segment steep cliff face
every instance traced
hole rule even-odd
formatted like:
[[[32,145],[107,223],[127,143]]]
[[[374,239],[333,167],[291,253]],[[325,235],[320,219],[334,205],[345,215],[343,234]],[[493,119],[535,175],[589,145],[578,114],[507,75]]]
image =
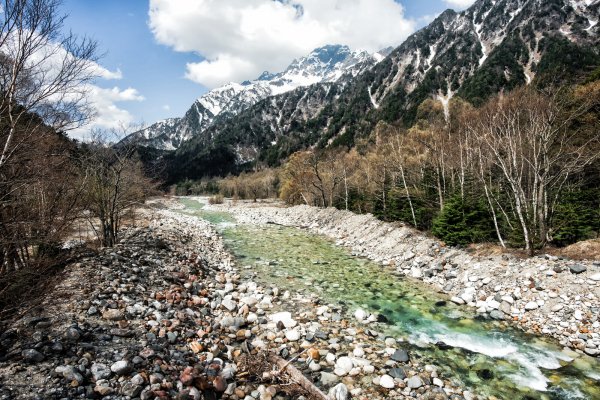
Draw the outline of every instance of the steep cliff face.
[[[216,118],[210,127],[188,140],[175,154],[171,169],[176,177],[196,177],[237,170],[246,163],[261,160],[274,165],[295,150],[311,146],[352,145],[357,136],[368,134],[378,121],[413,124],[418,106],[425,100],[433,97],[447,107],[453,97],[458,96],[477,105],[498,92],[533,83],[544,85],[561,82],[585,75],[600,64],[598,19],[600,14],[600,0],[479,0],[471,8],[459,13],[448,9],[429,25],[411,36],[384,59],[359,73],[348,73],[333,81],[323,82],[264,99],[225,119]],[[218,171],[211,169],[218,163]]]
[[[343,75],[354,77],[372,66],[384,56],[378,54],[372,55],[364,51],[351,51],[347,46],[331,45],[316,49],[307,56],[296,60],[284,71],[276,74],[265,72],[255,80],[238,83],[230,83],[207,93],[195,101],[183,117],[160,121],[128,137],[125,141],[135,141],[143,146],[164,150],[175,150],[185,141],[199,135],[214,123],[218,117],[222,121],[236,115],[265,98],[289,92],[295,89],[319,83],[328,83],[337,82]]]

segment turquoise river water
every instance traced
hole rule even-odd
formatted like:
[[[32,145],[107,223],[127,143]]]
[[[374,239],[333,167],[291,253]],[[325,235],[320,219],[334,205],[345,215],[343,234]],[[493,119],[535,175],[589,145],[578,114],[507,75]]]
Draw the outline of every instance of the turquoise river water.
[[[358,307],[384,315],[389,321],[386,334],[404,338],[410,345],[409,351],[421,359],[422,363],[434,364],[442,370],[444,376],[482,396],[495,396],[500,399],[579,400],[600,399],[600,362],[596,359],[564,349],[553,340],[525,334],[503,322],[482,320],[465,308],[454,305],[445,297],[421,283],[399,276],[392,270],[365,259],[352,256],[347,249],[337,246],[328,239],[299,229],[272,225],[260,226],[237,224],[229,214],[206,211],[201,203],[191,199],[180,199],[186,207],[184,212],[207,220],[215,225],[224,239],[229,250],[235,255],[240,267],[249,265],[254,280],[262,284],[305,293],[315,293],[328,302],[344,305],[351,312]]]

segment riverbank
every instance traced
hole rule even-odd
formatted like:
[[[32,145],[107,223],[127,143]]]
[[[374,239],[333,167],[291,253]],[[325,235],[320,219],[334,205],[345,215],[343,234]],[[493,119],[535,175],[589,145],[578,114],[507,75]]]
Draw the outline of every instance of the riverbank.
[[[66,267],[63,280],[41,306],[28,311],[0,334],[0,399],[102,398],[117,399],[218,398],[251,400],[302,398],[302,390],[284,369],[274,367],[265,355],[274,354],[289,362],[336,400],[355,399],[472,399],[476,398],[439,374],[437,366],[421,364],[404,346],[402,341],[379,334],[377,315],[356,315],[359,319],[371,321],[368,325],[345,313],[339,305],[325,304],[315,296],[304,296],[242,279],[232,257],[225,249],[222,239],[208,222],[182,213],[177,202],[159,201],[153,210],[142,210],[141,227],[129,229],[115,248],[100,250]]]
[[[327,236],[356,254],[394,268],[403,275],[422,281],[448,296],[455,303],[468,305],[485,317],[512,321],[517,326],[530,333],[550,336],[574,351],[596,357],[600,356],[600,266],[599,262],[563,260],[549,255],[524,259],[507,254],[478,257],[459,249],[449,248],[413,229],[402,225],[382,222],[370,215],[359,215],[335,209],[322,209],[306,206],[284,207],[276,203],[228,202],[222,205],[211,205],[209,209],[229,212],[240,222],[260,225],[271,223],[307,229],[311,232]]]

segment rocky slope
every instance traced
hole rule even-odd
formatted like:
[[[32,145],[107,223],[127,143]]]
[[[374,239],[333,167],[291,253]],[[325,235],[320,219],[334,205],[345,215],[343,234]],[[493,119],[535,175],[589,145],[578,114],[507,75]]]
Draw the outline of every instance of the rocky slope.
[[[274,223],[289,226],[305,228],[312,232],[328,236],[338,243],[351,249],[353,253],[393,267],[401,274],[424,281],[449,296],[453,302],[476,308],[477,312],[498,319],[512,320],[524,329],[537,334],[545,334],[556,338],[563,345],[592,356],[600,356],[600,263],[563,260],[550,256],[522,259],[506,254],[487,257],[476,257],[463,250],[445,247],[439,241],[425,237],[420,232],[400,224],[385,223],[369,215],[360,215],[335,209],[321,209],[307,206],[285,207],[239,202],[235,204],[209,206],[217,210],[225,210],[233,214],[238,221],[255,224]]]
[[[133,141],[143,146],[164,150],[176,150],[183,142],[201,134],[217,120],[222,121],[239,113],[265,98],[289,92],[295,89],[319,83],[331,83],[339,81],[343,76],[347,79],[354,77],[372,66],[384,56],[377,54],[373,56],[364,51],[351,51],[347,46],[331,45],[316,49],[307,56],[293,61],[283,72],[272,74],[266,71],[255,80],[238,83],[233,82],[210,91],[198,99],[194,103],[182,118],[176,118],[160,121],[128,137],[124,142]]]
[[[468,10],[458,13],[448,9],[429,25],[410,37],[382,61],[344,85],[332,84],[320,88],[298,89],[296,93],[272,97],[258,103],[232,118],[214,124],[202,134],[191,138],[176,154],[170,168],[178,179],[183,176],[194,178],[224,172],[213,166],[225,164],[225,174],[246,163],[258,160],[275,165],[292,152],[313,145],[353,145],[355,137],[367,135],[379,121],[409,125],[414,122],[418,106],[426,99],[433,98],[441,102],[448,112],[450,99],[459,97],[478,105],[493,94],[525,84],[534,83],[542,86],[584,77],[600,64],[598,16],[600,12],[600,0],[478,0]],[[286,104],[302,99],[298,113],[286,108]]]
[[[340,306],[323,304],[317,297],[279,291],[277,287],[262,287],[241,277],[221,240],[207,222],[169,210],[145,214],[148,227],[129,230],[115,249],[106,249],[67,267],[64,279],[42,307],[26,311],[22,317],[0,333],[0,399],[125,398],[156,399],[302,399],[302,393],[289,379],[285,371],[275,373],[271,362],[265,362],[267,354],[277,354],[290,362],[330,395],[329,399],[344,400],[351,396],[362,399],[400,399],[409,398],[462,400],[473,396],[439,375],[434,365],[423,365],[403,348],[401,341],[378,334],[377,315],[357,323]]]

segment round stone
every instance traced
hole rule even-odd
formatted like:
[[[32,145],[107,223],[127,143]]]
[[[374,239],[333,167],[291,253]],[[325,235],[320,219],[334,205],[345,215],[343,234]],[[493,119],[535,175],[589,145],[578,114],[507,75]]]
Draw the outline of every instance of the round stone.
[[[387,374],[382,376],[381,377],[379,380],[379,384],[380,386],[388,389],[392,389],[395,387],[395,383],[393,378]]]

